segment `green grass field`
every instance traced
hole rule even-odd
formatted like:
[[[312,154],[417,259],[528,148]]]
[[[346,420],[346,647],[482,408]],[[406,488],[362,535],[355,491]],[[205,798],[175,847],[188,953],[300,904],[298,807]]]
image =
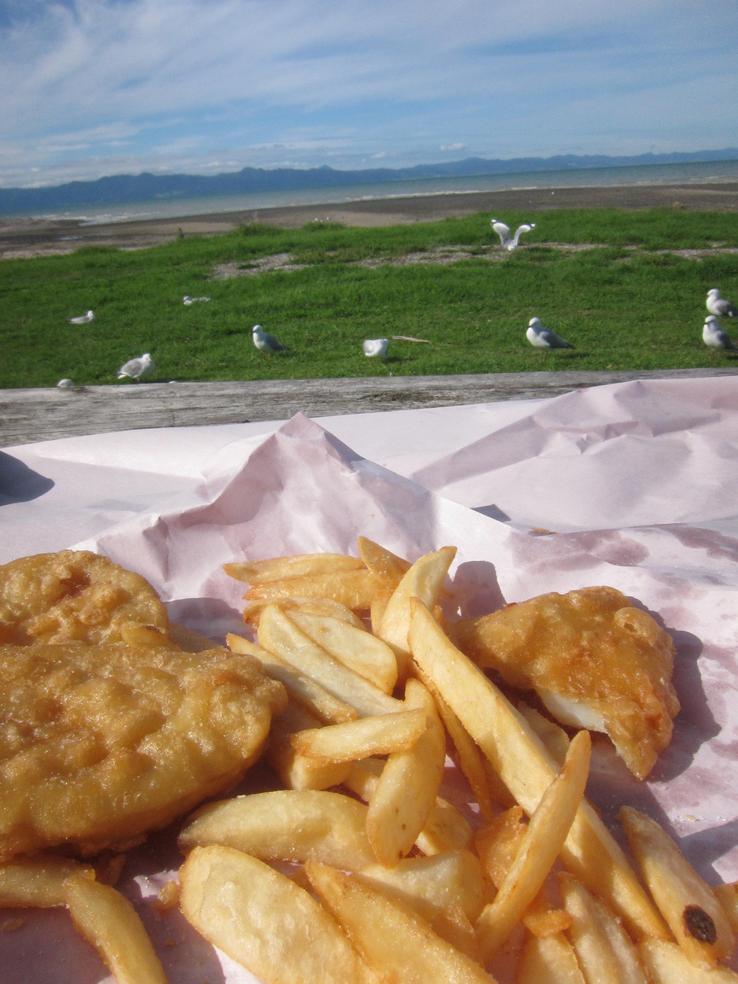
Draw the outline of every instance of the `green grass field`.
[[[130,358],[150,351],[157,365],[149,381],[420,375],[547,370],[623,370],[738,366],[735,354],[706,350],[701,340],[706,289],[713,287],[738,302],[738,251],[738,215],[665,209],[638,211],[594,209],[502,215],[511,226],[531,218],[538,226],[516,253],[501,252],[486,215],[378,229],[357,229],[317,223],[296,231],[257,225],[212,238],[185,238],[165,246],[136,251],[85,248],[66,256],[0,262],[0,281],[3,357],[0,367],[0,388],[52,386],[63,376],[81,385],[115,383],[118,365]],[[523,334],[533,314],[569,340],[576,349],[547,352],[531,349]],[[360,344],[364,338],[407,334],[431,341],[429,346],[393,340],[385,363],[363,357]],[[255,350],[249,330],[257,322],[280,339],[289,351],[271,357]],[[286,253],[297,270],[259,270],[259,261]],[[441,264],[433,252],[448,247],[464,251],[468,258]],[[97,319],[90,325],[70,326],[66,319],[93,308]],[[246,275],[214,280],[213,273],[223,263]],[[210,303],[183,306],[184,294],[210,296]]]

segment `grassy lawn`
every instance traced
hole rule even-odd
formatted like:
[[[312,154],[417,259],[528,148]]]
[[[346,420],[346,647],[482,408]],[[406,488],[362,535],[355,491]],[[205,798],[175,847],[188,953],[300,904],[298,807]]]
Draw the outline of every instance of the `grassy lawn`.
[[[79,384],[115,383],[119,364],[148,350],[157,364],[150,381],[413,375],[573,369],[604,370],[687,368],[738,365],[734,354],[706,350],[701,340],[706,289],[716,286],[735,303],[738,293],[738,241],[738,215],[662,209],[639,211],[595,209],[501,215],[511,225],[530,218],[538,225],[514,254],[500,252],[487,215],[367,230],[317,224],[293,231],[253,225],[213,238],[185,238],[166,246],[131,252],[87,247],[67,256],[0,262],[1,338],[0,387],[53,386],[64,375]],[[531,349],[523,335],[529,318],[535,315],[574,344],[575,349],[548,352]],[[363,338],[406,334],[429,340],[431,346],[391,340],[387,362],[366,359],[360,350]],[[257,321],[289,350],[270,357],[253,348],[249,330]],[[261,269],[259,263],[282,254],[299,270]],[[70,326],[66,319],[93,308],[97,319],[90,325]],[[440,263],[436,250],[463,250],[463,259]],[[184,294],[210,296],[210,303],[183,306]],[[240,275],[215,280],[214,270],[227,263]]]

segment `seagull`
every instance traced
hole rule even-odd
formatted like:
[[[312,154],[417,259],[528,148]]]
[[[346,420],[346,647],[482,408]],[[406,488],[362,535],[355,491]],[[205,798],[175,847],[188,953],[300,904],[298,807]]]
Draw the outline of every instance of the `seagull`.
[[[79,325],[86,324],[91,322],[95,319],[95,315],[93,310],[89,310],[83,315],[67,319],[69,324]]]
[[[209,302],[211,297],[205,296],[201,296],[193,297],[189,295],[185,295],[183,298],[183,304],[189,306],[195,303],[200,302]]]
[[[520,236],[534,229],[536,224],[532,223],[521,224],[516,230],[514,236],[511,236],[511,231],[508,225],[492,217],[490,221],[491,228],[498,236],[500,240],[501,246],[510,251],[516,249],[519,244]]]
[[[72,379],[68,378],[61,378],[56,385],[57,388],[66,389],[72,389],[75,385]]]
[[[526,331],[526,337],[532,346],[539,348],[573,348],[575,347],[566,341],[550,329],[543,326],[537,316],[530,319],[528,327]]]
[[[702,336],[704,344],[709,347],[717,349],[732,350],[737,348],[727,333],[720,326],[717,317],[711,315],[705,319]]]
[[[729,301],[721,297],[719,290],[716,288],[712,288],[707,293],[706,305],[708,312],[712,315],[717,316],[738,317],[738,309]]]
[[[387,353],[389,341],[387,338],[377,338],[373,339],[367,339],[363,341],[362,348],[364,355],[368,357],[377,357],[381,359],[385,358]]]
[[[145,374],[153,369],[154,363],[149,353],[144,353],[141,357],[133,358],[123,364],[118,371],[118,379],[129,378],[137,381]]]
[[[270,353],[281,351],[285,351],[284,347],[274,336],[264,332],[261,326],[257,324],[252,327],[252,339],[255,346],[258,350]]]

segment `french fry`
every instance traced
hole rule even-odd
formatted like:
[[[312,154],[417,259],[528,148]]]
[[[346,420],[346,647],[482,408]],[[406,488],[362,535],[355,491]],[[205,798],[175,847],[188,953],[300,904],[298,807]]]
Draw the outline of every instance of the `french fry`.
[[[586,980],[600,984],[639,984],[647,980],[642,971],[639,978],[628,976],[610,942],[608,931],[603,921],[603,909],[595,904],[595,900],[584,885],[569,875],[561,874],[560,879],[565,908],[573,918],[568,933]]]
[[[540,890],[564,843],[583,796],[588,774],[591,744],[588,731],[580,731],[572,741],[561,771],[545,792],[533,814],[515,857],[503,880],[493,901],[484,908],[477,922],[477,930],[483,955],[488,961],[506,940]]]
[[[490,978],[478,963],[451,945],[432,930],[428,923],[407,906],[375,890],[358,875],[352,876],[320,863],[308,862],[306,870],[311,883],[325,905],[343,927],[365,959],[384,979],[401,981],[405,984],[427,984],[431,981],[442,981],[457,984],[490,984]]]
[[[530,936],[527,940],[523,950],[521,961],[514,984],[587,984],[579,966],[575,953],[567,939],[562,934],[542,937]]]
[[[400,678],[404,678],[410,668],[410,661],[408,636],[411,619],[411,599],[417,597],[430,609],[437,603],[443,583],[456,553],[456,547],[444,547],[438,550],[427,553],[414,562],[404,575],[390,597],[384,610],[378,635],[392,646],[396,653],[398,661],[398,671]]]
[[[570,742],[569,736],[561,726],[547,718],[534,708],[520,700],[516,705],[517,708],[543,743],[554,760],[559,766],[564,762]]]
[[[282,682],[291,698],[302,706],[323,723],[340,723],[356,719],[359,715],[355,708],[331,694],[310,677],[302,673],[281,657],[267,651],[244,638],[229,632],[226,637],[226,644],[231,651],[254,656],[272,678]]]
[[[0,908],[46,908],[66,905],[64,883],[72,874],[83,873],[87,877],[94,878],[94,870],[69,859],[46,856],[39,856],[31,858],[22,858],[0,865]]]
[[[325,615],[339,619],[360,629],[365,628],[361,618],[345,605],[340,602],[328,598],[291,596],[282,598],[278,602],[280,608],[289,611],[300,611],[316,615]],[[269,599],[262,601],[255,601],[246,606],[243,611],[243,619],[247,624],[258,625],[261,613],[266,605],[275,603]]]
[[[437,797],[443,775],[446,747],[445,733],[437,713],[433,697],[418,680],[409,679],[406,686],[404,703],[420,714],[424,723],[424,732],[409,749],[396,751],[388,759],[369,802],[367,817],[367,835],[377,860],[384,865],[391,866],[408,853],[426,824]]]
[[[672,942],[650,939],[641,941],[639,951],[642,962],[648,972],[651,984],[738,984],[738,975],[726,967],[715,967],[711,968],[695,965],[678,945]]]
[[[411,565],[409,561],[393,553],[386,548],[364,536],[359,536],[357,542],[359,555],[365,566],[379,579],[390,583],[394,589]]]
[[[119,984],[167,984],[162,966],[139,916],[131,903],[114,888],[97,882],[82,872],[70,876],[64,883],[64,898],[75,927],[94,947]]]
[[[450,803],[441,797],[437,797],[422,830],[416,839],[415,846],[427,856],[453,851],[466,849],[472,842],[472,829],[467,819]],[[353,764],[349,773],[343,783],[346,787],[367,803],[371,800],[378,783],[384,764],[374,758]]]
[[[593,897],[592,901],[599,918],[600,924],[604,931],[619,967],[623,980],[635,984],[648,984],[648,977],[639,958],[638,950],[623,927],[620,921],[599,898]]]
[[[362,717],[388,713],[404,709],[402,702],[395,699],[337,661],[298,627],[287,614],[273,604],[264,609],[259,625],[259,642],[262,647],[286,661],[334,695],[357,710]]]
[[[389,645],[367,631],[330,616],[322,616],[291,609],[289,614],[293,622],[333,657],[390,695],[397,681],[397,660],[394,652]]]
[[[455,750],[454,757],[459,768],[467,780],[477,802],[482,819],[490,820],[495,813],[489,771],[486,767],[484,757],[460,721],[439,692],[431,688],[442,720]]]
[[[299,731],[318,726],[320,722],[302,706],[291,700],[285,711],[273,720],[265,756],[268,762],[278,775],[286,788],[296,790],[324,790],[341,784],[346,778],[351,767],[351,763],[322,762],[300,754],[292,746],[292,735]]]
[[[728,919],[734,932],[738,933],[738,882],[732,882],[718,885],[713,887],[713,891]]]
[[[255,858],[229,847],[210,846],[194,849],[180,869],[180,907],[185,918],[204,937],[257,977],[272,984],[311,984],[318,981],[328,984],[344,984],[355,981],[359,984],[380,984],[375,974],[366,967],[334,920],[312,896],[292,880]]]
[[[352,798],[335,792],[306,790],[280,790],[241,796],[206,805],[196,812],[181,832],[178,843],[184,853],[196,846],[225,845],[267,861],[272,860],[303,862],[312,858],[350,870],[360,870],[375,861],[365,833],[367,807]]]
[[[411,709],[389,714],[370,716],[347,722],[310,729],[294,734],[291,739],[293,747],[299,754],[326,762],[348,762],[357,761],[376,755],[405,752],[413,747],[420,739],[427,727],[427,715],[420,709]]]
[[[339,602],[354,611],[368,611],[378,586],[376,578],[366,569],[335,571],[284,578],[276,581],[265,581],[252,585],[243,597],[248,601],[279,601],[285,598],[301,597],[324,598]]]
[[[224,564],[223,569],[228,576],[245,583],[256,584],[297,577],[361,569],[364,565],[360,558],[334,553],[313,553],[290,555],[246,562],[233,562]]]
[[[392,888],[404,901],[421,900],[427,907],[421,914],[431,921],[438,912],[460,908],[469,919],[476,920],[484,904],[484,893],[482,873],[479,861],[468,849],[442,853],[427,857],[415,857],[403,858],[392,868],[377,863],[368,866],[360,872],[363,878],[377,885]]]
[[[657,822],[631,807],[620,808],[618,816],[644,880],[678,943],[692,962],[711,967],[732,953],[735,943],[735,938],[729,920],[712,890],[698,874],[675,843]]]
[[[489,759],[493,767],[529,816],[534,812],[544,792],[556,774],[555,763],[526,721],[479,668],[453,645],[421,601],[415,598],[409,639],[413,656],[423,676],[433,681],[471,736]],[[649,935],[665,937],[668,933],[663,921],[638,881],[623,852],[593,809],[584,800],[580,805],[561,853],[564,864],[594,890],[602,892],[638,936]]]

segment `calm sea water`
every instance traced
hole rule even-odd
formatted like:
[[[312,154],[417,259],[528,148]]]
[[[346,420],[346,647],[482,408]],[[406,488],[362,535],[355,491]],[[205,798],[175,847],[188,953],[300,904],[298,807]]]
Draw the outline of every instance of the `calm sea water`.
[[[344,204],[359,201],[396,197],[459,194],[511,189],[617,186],[621,185],[723,182],[738,180],[738,160],[717,162],[578,169],[390,182],[342,187],[254,193],[235,196],[165,199],[143,203],[47,213],[46,218],[70,218],[93,224],[158,218],[177,217],[295,205]]]

